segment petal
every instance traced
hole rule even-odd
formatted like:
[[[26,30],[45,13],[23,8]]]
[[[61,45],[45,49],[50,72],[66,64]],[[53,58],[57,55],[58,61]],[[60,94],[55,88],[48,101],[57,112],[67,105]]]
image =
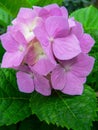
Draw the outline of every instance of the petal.
[[[7,29],[13,39],[19,44],[20,43],[26,45],[27,43],[26,39],[25,38],[24,33],[25,29],[23,28],[27,28],[26,25],[25,25],[21,23],[17,24],[13,26],[8,26],[8,28]]]
[[[12,35],[11,33],[12,36],[15,40],[15,42],[16,40],[19,45],[20,45],[20,44],[24,46],[26,46],[27,43],[25,38],[23,34],[19,31],[12,31]],[[14,29],[14,28],[13,27],[13,29]]]
[[[62,16],[62,13],[59,7],[56,7],[54,8],[49,11],[50,16]]]
[[[8,28],[8,29],[10,32],[12,37],[19,43],[26,45],[28,41],[28,37],[32,37],[30,36],[34,37],[32,35],[33,32],[29,32],[29,30],[28,26],[23,23],[18,23],[20,24],[15,24],[15,25]]]
[[[72,69],[71,69],[73,74],[76,75],[76,76],[81,78],[82,77],[86,77],[91,71],[93,67],[94,63],[94,58],[90,56],[86,55],[88,54],[82,54],[82,53],[73,60],[75,61],[73,65],[72,64]]]
[[[78,77],[77,77],[71,73],[67,73],[66,76],[66,80],[67,78],[66,83],[64,89],[62,91],[63,93],[71,95],[81,95],[83,91],[83,85],[81,81],[80,81]]]
[[[52,63],[55,65],[56,65],[56,61],[53,54],[52,50],[52,46],[50,42],[48,45],[49,46],[42,46],[43,49],[45,53],[51,62]]]
[[[22,52],[18,52],[12,53],[6,52],[3,57],[2,63],[1,66],[3,68],[13,68],[15,66],[16,67],[20,65],[23,59],[24,55],[22,54],[20,53]]]
[[[33,65],[35,63],[36,55],[34,49],[34,47],[32,46],[26,50],[26,52],[25,56],[23,60],[23,63],[25,63],[29,65]]]
[[[80,41],[80,45],[82,50],[84,53],[88,53],[91,49],[93,46],[95,42],[93,38],[88,34],[83,34],[79,41]]]
[[[60,7],[56,4],[50,4],[52,5],[45,6],[44,9],[46,9],[49,13],[50,16],[62,16],[62,12]]]
[[[36,73],[34,77],[35,90],[39,93],[45,96],[47,96],[51,95],[51,87],[49,83],[49,80],[42,76]]]
[[[42,7],[36,6],[34,6],[32,7],[36,14],[39,15],[40,10],[41,12]]]
[[[49,11],[55,8],[56,8],[60,7],[56,4],[50,4],[50,5],[43,7]]]
[[[75,21],[76,26],[75,26],[71,29],[71,33],[76,35],[76,36],[78,39],[82,36],[84,31],[81,23]]]
[[[31,73],[31,69],[29,68],[30,67],[24,64],[22,64],[17,67],[15,67],[13,68],[19,71],[21,71],[27,73]]]
[[[36,17],[36,13],[31,9],[27,8],[20,8],[19,12],[16,19],[13,20],[12,23],[15,24],[18,22],[19,23],[21,22],[26,23],[24,22],[28,23],[26,22],[31,21]]]
[[[52,87],[57,90],[62,90],[64,88],[66,81],[65,73],[64,68],[59,65],[57,65],[57,67],[52,71],[51,78]]]
[[[32,66],[33,70],[34,70],[40,74],[41,75],[46,75],[52,71],[54,69],[55,65],[51,63],[49,59],[45,56],[43,57],[42,58],[38,60],[36,64]]]
[[[1,35],[0,39],[1,37],[1,41],[3,46],[6,50],[6,51],[11,52],[13,52],[17,50],[18,46],[18,44],[15,40],[14,38],[13,40],[13,38],[9,32],[6,33],[2,35]]]
[[[73,17],[71,18],[69,18],[68,21],[70,29],[71,29],[71,28],[76,26],[76,24]]]
[[[16,73],[17,81],[17,82],[19,89],[21,92],[30,93],[34,91],[34,82],[30,74],[28,74],[20,71]]]
[[[37,27],[34,29],[34,33],[36,37],[39,41],[39,43],[40,41],[42,45],[47,46],[49,44],[48,35],[45,29],[44,24],[43,22],[42,26]]]
[[[44,20],[49,16],[49,12],[44,8],[42,8],[39,13],[39,17],[43,18]]]
[[[71,59],[81,53],[81,50],[78,39],[74,36],[76,35],[69,35],[68,37],[64,38],[59,38],[54,40],[53,47],[53,52],[56,57],[57,58],[61,60],[66,60]]]
[[[47,19],[45,23],[45,26],[48,33],[50,37],[55,37],[53,38],[59,37],[57,38],[62,37],[63,37],[67,35],[69,30],[68,19],[67,19],[62,16],[57,17],[59,16],[52,16],[48,18]]]
[[[68,11],[67,10],[63,5],[60,9],[62,13],[63,16],[67,19],[68,19]]]
[[[42,26],[35,28],[34,33],[35,31],[35,35],[39,41],[45,53],[49,59],[53,64],[56,64],[53,54],[51,44],[48,39],[48,35],[46,31],[44,26],[40,27]]]
[[[31,17],[32,18],[36,17],[35,16],[35,15],[32,9],[28,8],[20,8],[19,12],[17,16],[18,18],[22,18],[27,19]]]

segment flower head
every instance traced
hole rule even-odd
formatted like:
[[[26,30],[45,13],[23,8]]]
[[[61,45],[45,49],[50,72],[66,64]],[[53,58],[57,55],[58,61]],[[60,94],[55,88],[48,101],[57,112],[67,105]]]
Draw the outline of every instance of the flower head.
[[[30,93],[34,91],[35,90],[45,96],[49,96],[51,93],[51,87],[49,83],[48,79],[47,79],[44,77],[35,72],[30,72],[28,73],[20,71],[19,72],[18,71],[16,75],[17,79],[17,84],[18,82],[19,89],[21,92]]]
[[[74,95],[81,95],[83,91],[83,86],[86,81],[86,78],[91,71],[93,67],[94,62],[94,58],[88,55],[88,53],[91,49],[94,44],[93,38],[89,34],[85,34],[81,23],[77,22],[74,18],[68,18],[68,13],[66,7],[60,7],[56,4],[52,4],[44,7],[33,6],[32,9],[25,8],[21,8],[16,18],[12,21],[12,25],[8,26],[7,32],[0,37],[3,46],[6,51],[3,57],[1,68],[12,68],[18,71],[16,74],[18,87],[21,92],[30,93],[34,91],[34,90],[43,95],[48,96],[51,94],[51,89],[59,90],[65,94]]]
[[[74,58],[70,60],[64,61],[60,61],[60,65],[59,63],[54,70],[52,72],[51,76],[51,80],[53,88],[57,90],[61,90],[63,93],[73,95],[81,95],[83,91],[83,85],[86,81],[86,76],[91,72],[94,62],[94,58],[91,57],[86,54],[81,53],[81,54]]]

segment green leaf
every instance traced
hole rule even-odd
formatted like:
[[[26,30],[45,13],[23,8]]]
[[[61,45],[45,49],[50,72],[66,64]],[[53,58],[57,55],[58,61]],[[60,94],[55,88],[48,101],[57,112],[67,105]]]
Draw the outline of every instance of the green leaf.
[[[0,0],[0,6],[6,8],[6,11],[7,9],[9,13],[14,17],[16,17],[16,15],[21,7],[32,7],[31,3],[27,0],[12,0],[14,1],[10,0]]]
[[[5,26],[9,25],[12,19],[11,13],[10,15],[7,10],[5,8],[1,7],[0,8],[0,25]]]
[[[75,17],[75,19],[83,24],[85,31],[89,32],[87,31],[92,30],[98,30],[98,11],[95,7],[91,6],[89,6],[89,7],[81,9],[78,10],[74,12],[69,16],[74,17]]]
[[[69,96],[59,93],[56,90],[54,94],[48,97],[45,97],[39,94],[35,93],[32,94],[32,96],[30,100],[30,105],[32,110],[32,114],[36,114],[41,121],[44,120],[49,124],[50,123],[55,124],[58,126],[66,127],[69,129],[71,128],[75,130],[90,130],[90,126],[92,125],[92,121],[93,121],[96,115],[96,97],[94,92],[90,87],[86,86],[84,91],[83,95],[79,96]]]
[[[37,6],[44,6],[50,4],[57,3],[58,5],[62,5],[63,0],[51,0],[53,1],[49,0],[29,0],[31,3],[33,7],[34,5]]]
[[[13,70],[9,69],[0,69],[0,126],[5,125],[5,124],[8,125],[15,123],[16,123],[21,120],[25,119],[27,117],[31,114],[31,111],[29,107],[29,99],[30,95],[28,94],[24,94],[19,92],[17,87],[16,80],[15,72]]]

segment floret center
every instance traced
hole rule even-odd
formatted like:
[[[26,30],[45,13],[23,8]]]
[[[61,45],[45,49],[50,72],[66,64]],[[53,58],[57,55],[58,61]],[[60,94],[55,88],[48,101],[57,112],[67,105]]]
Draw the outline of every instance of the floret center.
[[[50,37],[49,40],[52,44],[54,42],[54,38],[52,37]]]
[[[24,48],[21,44],[19,47],[19,51],[22,52],[24,51]]]

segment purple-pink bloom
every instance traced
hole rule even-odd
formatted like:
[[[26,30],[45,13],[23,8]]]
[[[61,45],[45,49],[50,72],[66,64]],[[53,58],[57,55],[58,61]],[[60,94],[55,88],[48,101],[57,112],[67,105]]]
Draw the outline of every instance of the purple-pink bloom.
[[[14,29],[18,30],[18,31],[22,32],[22,33],[27,41],[28,42],[30,42],[34,37],[35,39],[34,31],[33,33],[34,28],[40,24],[41,20],[41,18],[36,15],[35,11],[31,10],[33,9],[25,8],[21,8],[19,11],[18,15],[17,16],[12,22]]]
[[[27,64],[30,68],[35,70],[36,71],[40,74],[42,75],[46,75],[51,71],[52,71],[55,66],[55,64],[51,63],[51,62],[47,56],[44,52],[39,42],[35,39],[34,41],[34,39],[30,42],[28,44],[22,33],[16,30],[12,30],[14,29],[10,27],[10,28],[7,33],[1,36],[2,44],[5,49],[6,49],[6,53],[5,53],[3,58],[2,65],[0,65],[4,68],[14,68],[18,67],[22,64]]]
[[[81,50],[79,42],[76,36],[72,34],[73,35],[68,35],[69,33],[69,28],[68,19],[65,18],[61,16],[57,17],[58,16],[54,16],[47,18],[47,19],[44,23],[43,21],[43,25],[40,26],[35,28],[34,33],[35,31],[35,35],[40,42],[44,50],[48,56],[49,58],[50,56],[50,60],[53,61],[53,56],[54,54],[56,58],[62,60],[67,60],[72,58],[76,56],[80,53],[81,53]]]
[[[65,94],[74,95],[81,95],[83,91],[83,86],[86,81],[86,78],[91,71],[93,67],[94,62],[94,58],[88,55],[88,53],[91,49],[94,44],[94,40],[89,34],[85,33],[81,23],[77,22],[74,18],[68,18],[68,13],[66,7],[60,7],[56,4],[52,4],[44,7],[33,6],[32,9],[25,8],[21,8],[16,18],[12,21],[12,25],[7,27],[7,33],[3,34],[0,38],[3,47],[6,51],[3,57],[1,68],[12,68],[18,71],[16,74],[18,87],[21,92],[30,93],[34,91],[34,90],[41,94],[45,96],[49,96],[52,89],[59,90]]]
[[[63,93],[71,95],[81,95],[83,91],[83,85],[86,81],[86,77],[91,71],[93,67],[94,63],[94,58],[90,56],[86,55],[88,54],[82,54],[81,52],[81,54],[74,58],[70,60],[64,61],[59,61],[59,63],[56,68],[52,71],[51,77],[52,87],[57,90],[61,90]]]
[[[17,77],[17,81],[19,89],[21,92],[30,93],[34,91],[35,90],[39,93],[45,96],[49,96],[51,93],[51,87],[49,82],[48,79],[47,79],[44,77],[35,72],[30,72],[26,73],[26,72],[19,71],[19,73],[18,71],[16,75]]]
[[[95,42],[93,38],[88,34],[84,33],[84,31],[81,23],[78,22],[73,19],[70,19],[70,24],[74,23],[75,25],[74,26],[69,29],[71,29],[71,33],[75,35],[78,39],[79,40],[81,49],[83,53],[87,53],[90,52],[90,51],[93,46]]]
[[[12,33],[8,31],[8,32],[2,35],[1,38],[2,44],[4,48],[6,51],[6,53],[4,54],[2,62],[1,67],[6,68],[11,68],[19,66],[22,62],[23,59],[26,52],[25,52],[27,44],[27,43],[24,37],[21,32],[17,31],[17,32],[13,30],[13,31]]]
[[[68,18],[68,13],[66,8],[62,6],[63,7],[60,7],[56,4],[52,4],[44,7],[34,6],[33,5],[33,9],[38,17],[40,17],[45,20],[49,17],[52,16],[65,16],[63,17]]]
[[[27,50],[28,48],[27,53],[24,58],[23,62],[27,64],[31,69],[32,70],[34,70],[38,73],[42,75],[46,75],[51,72],[54,68],[56,64],[53,64],[45,53],[43,49],[38,41],[34,40],[35,41],[31,41],[29,44]]]

